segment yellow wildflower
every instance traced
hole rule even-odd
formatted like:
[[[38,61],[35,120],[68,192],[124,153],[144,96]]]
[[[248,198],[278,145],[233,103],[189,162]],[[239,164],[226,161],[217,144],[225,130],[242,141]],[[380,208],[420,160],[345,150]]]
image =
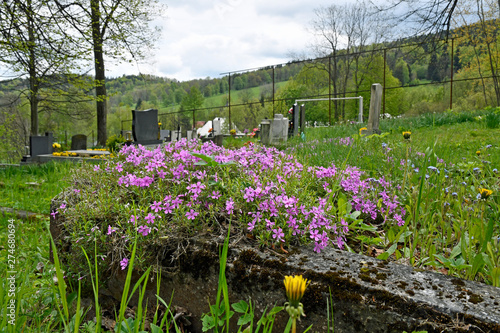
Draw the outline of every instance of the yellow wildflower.
[[[488,189],[482,188],[478,188],[478,190],[480,194],[482,199],[487,199],[493,192],[493,191]]]
[[[367,131],[367,128],[365,127],[363,127],[359,129],[359,135],[363,135],[362,134],[363,131]]]
[[[286,294],[289,301],[285,303],[285,309],[288,313],[292,321],[292,333],[296,333],[296,321],[301,315],[305,316],[302,303],[300,303],[306,289],[310,282],[305,279],[301,276],[285,276],[284,285],[285,283]]]
[[[285,276],[284,285],[285,283],[286,294],[292,306],[297,306],[304,294],[305,290],[308,285],[310,281],[309,282],[301,276]]]
[[[476,150],[476,153],[478,156],[482,153],[481,152],[479,149],[477,152]]]
[[[411,135],[411,132],[409,131],[405,131],[403,132],[402,133],[402,134],[405,140],[406,138],[407,140],[410,139]]]

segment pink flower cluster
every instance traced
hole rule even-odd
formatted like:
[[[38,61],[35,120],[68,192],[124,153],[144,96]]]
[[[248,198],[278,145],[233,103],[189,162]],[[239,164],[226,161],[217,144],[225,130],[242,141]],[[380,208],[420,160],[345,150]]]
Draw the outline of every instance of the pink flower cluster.
[[[220,223],[230,219],[239,226],[254,234],[265,244],[314,243],[314,250],[318,252],[330,245],[343,248],[351,214],[347,211],[346,216],[339,216],[335,207],[339,190],[347,197],[354,209],[370,215],[374,218],[379,214],[402,225],[405,213],[396,196],[390,196],[388,190],[391,185],[383,180],[363,179],[363,172],[353,166],[340,171],[333,165],[327,168],[314,166],[305,167],[297,161],[295,157],[277,149],[250,145],[237,150],[228,150],[208,142],[201,144],[196,140],[182,140],[151,150],[139,145],[124,147],[120,153],[118,161],[109,161],[105,170],[99,168],[94,172],[107,172],[116,177],[118,185],[136,193],[150,203],[129,218],[137,232],[145,237],[162,228],[162,224],[186,222]],[[191,153],[203,154],[213,159],[219,166],[200,165],[202,161]],[[117,236],[119,229],[108,227],[108,235]],[[350,145],[350,140],[340,140],[339,144]],[[222,165],[229,162],[235,162],[229,166]],[[381,198],[381,207],[376,206]]]

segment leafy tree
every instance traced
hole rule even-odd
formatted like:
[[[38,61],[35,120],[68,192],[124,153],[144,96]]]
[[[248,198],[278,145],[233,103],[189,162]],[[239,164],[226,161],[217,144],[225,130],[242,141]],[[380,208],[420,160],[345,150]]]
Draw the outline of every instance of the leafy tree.
[[[402,86],[408,84],[410,80],[410,76],[409,72],[408,65],[404,60],[403,58],[399,58],[399,59],[396,64],[393,75],[399,80]]]
[[[61,19],[63,14],[43,0],[9,1],[0,2],[0,61],[7,65],[10,71],[19,75],[27,77],[28,84],[25,88],[21,89],[19,98],[25,97],[29,101],[30,109],[30,135],[38,135],[39,129],[39,120],[40,104],[47,100],[54,100],[54,96],[68,95],[68,86],[77,82],[77,77],[68,73],[78,68],[75,60],[80,56],[79,50],[71,47],[71,42],[63,35],[66,27]]]
[[[150,29],[150,24],[157,15],[162,11],[156,0],[89,0],[53,0],[64,14],[65,18],[80,35],[79,45],[87,54],[92,56],[94,67],[97,119],[97,140],[100,145],[105,145],[107,137],[106,123],[107,119],[107,99],[105,65],[105,59],[111,59],[119,61],[138,61],[144,59],[159,36],[159,28]]]

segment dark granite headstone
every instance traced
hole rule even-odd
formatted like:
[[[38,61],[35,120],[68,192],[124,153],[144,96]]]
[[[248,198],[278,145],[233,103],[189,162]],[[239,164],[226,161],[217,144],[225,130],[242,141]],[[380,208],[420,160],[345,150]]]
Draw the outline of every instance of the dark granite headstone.
[[[87,148],[87,136],[82,134],[79,134],[72,136],[71,143],[71,150],[86,150]]]
[[[295,103],[292,108],[291,121],[289,124],[289,137],[296,136],[298,135],[299,125],[300,112],[299,105]]]
[[[53,140],[53,135],[51,132],[47,132],[46,131],[45,136],[30,136],[30,153],[31,157],[34,157],[39,155],[52,154],[53,150],[52,146]]]
[[[132,110],[132,114],[133,118],[132,123],[132,131],[134,140],[136,144],[158,144],[162,142],[161,140],[158,140],[159,133],[158,118],[158,110],[154,109],[150,109],[142,111]]]
[[[303,133],[305,132],[305,125],[306,127],[305,118],[305,106],[303,103],[300,107],[300,132]]]

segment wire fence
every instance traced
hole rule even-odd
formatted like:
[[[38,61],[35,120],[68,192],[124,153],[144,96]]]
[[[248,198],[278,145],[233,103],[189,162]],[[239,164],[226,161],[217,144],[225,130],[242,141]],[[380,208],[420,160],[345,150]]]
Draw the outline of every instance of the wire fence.
[[[179,110],[159,114],[159,120],[165,129],[181,128],[186,130],[200,127],[203,122],[218,117],[226,118],[233,128],[255,128],[263,118],[273,118],[276,113],[286,113],[296,100],[319,99],[327,99],[306,108],[306,120],[318,120],[328,125],[339,121],[359,119],[361,115],[367,118],[370,100],[370,86],[375,83],[379,83],[383,86],[382,103],[382,115],[418,114],[429,112],[439,112],[456,107],[460,109],[485,107],[489,105],[497,105],[500,94],[496,89],[499,80],[498,71],[495,64],[479,72],[479,76],[471,76],[471,71],[464,70],[474,67],[474,63],[464,64],[457,53],[466,48],[470,53],[470,47],[462,42],[457,43],[457,37],[446,40],[399,45],[395,44],[375,49],[352,52],[345,50],[334,55],[315,59],[221,73],[227,80],[226,104],[187,110]],[[299,91],[284,92],[277,87],[281,79],[288,77],[306,76],[309,69],[312,74],[311,80],[321,81],[321,86]],[[258,77],[267,76],[267,91],[261,91],[260,100],[256,101],[254,96],[242,95],[242,91],[248,88],[254,88]],[[362,111],[356,101],[337,100],[341,98],[363,98]],[[130,130],[132,120],[122,120],[121,130]],[[493,59],[500,59],[499,55],[495,53]],[[481,56],[475,48],[476,58]]]

